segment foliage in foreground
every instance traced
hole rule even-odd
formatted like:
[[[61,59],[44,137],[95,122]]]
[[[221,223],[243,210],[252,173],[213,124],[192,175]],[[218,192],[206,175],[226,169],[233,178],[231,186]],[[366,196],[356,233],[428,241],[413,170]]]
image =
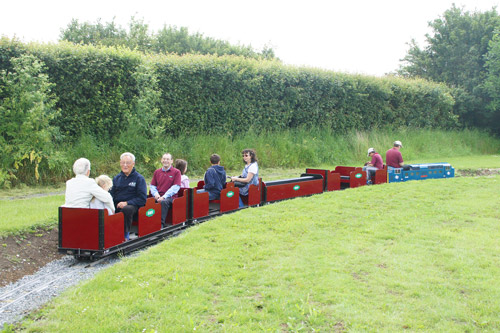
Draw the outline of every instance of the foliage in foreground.
[[[130,258],[99,274],[96,278],[66,292],[43,311],[43,317],[24,324],[28,331],[158,331],[229,330],[234,331],[277,330],[336,331],[349,330],[400,331],[405,329],[431,331],[454,331],[499,330],[500,264],[498,193],[500,176],[476,178],[459,178],[374,186],[302,198],[224,216],[199,226]]]

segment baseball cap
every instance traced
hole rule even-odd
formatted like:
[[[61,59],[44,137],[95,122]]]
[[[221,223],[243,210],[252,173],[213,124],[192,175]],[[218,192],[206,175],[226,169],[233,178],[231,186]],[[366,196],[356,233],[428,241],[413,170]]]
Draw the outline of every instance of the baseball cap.
[[[401,141],[395,141],[393,145],[396,146],[404,147],[403,146],[402,144]]]
[[[374,148],[369,148],[367,154],[368,157],[369,155],[369,154],[373,152],[374,154],[375,150]]]

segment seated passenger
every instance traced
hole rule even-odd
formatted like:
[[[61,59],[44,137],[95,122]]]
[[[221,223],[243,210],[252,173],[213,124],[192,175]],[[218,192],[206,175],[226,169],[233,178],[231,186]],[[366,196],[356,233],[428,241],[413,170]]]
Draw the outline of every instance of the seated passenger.
[[[151,183],[150,188],[151,195],[156,199],[156,201],[161,203],[161,222],[162,228],[166,227],[166,220],[169,210],[172,206],[173,201],[177,196],[177,194],[181,186],[181,172],[172,166],[173,160],[171,153],[165,153],[162,157],[161,162],[163,166],[162,168],[155,170]]]
[[[91,165],[89,160],[85,158],[80,158],[73,163],[73,170],[76,176],[66,182],[65,202],[64,207],[81,208],[90,208],[90,203],[93,197],[94,197],[103,202],[105,206],[110,208],[114,213],[114,208],[112,196],[106,191],[97,185],[97,184],[93,179],[89,178]]]
[[[139,208],[146,204],[147,194],[147,186],[144,177],[135,170],[135,156],[129,152],[125,152],[120,157],[120,164],[121,172],[113,178],[113,186],[110,191],[116,208],[116,212],[122,212],[124,216],[124,232],[125,240],[129,240],[129,235],[133,220],[134,215],[138,212]]]
[[[402,168],[404,165],[402,155],[400,151],[402,147],[402,143],[399,141],[395,141],[393,144],[393,148],[389,149],[386,153],[386,164],[388,167],[397,168]]]
[[[90,204],[90,208],[98,209],[102,209],[106,208],[108,211],[108,215],[113,215],[115,210],[114,205],[108,206],[110,205],[107,205],[103,202],[95,197],[91,200]],[[96,184],[99,186],[104,190],[105,190],[107,193],[112,186],[112,181],[110,177],[106,175],[101,175],[95,179]]]
[[[209,200],[219,200],[221,191],[223,189],[226,182],[226,173],[224,167],[220,165],[220,156],[217,154],[212,154],[210,158],[211,167],[208,168],[204,176],[204,183],[205,181],[204,190],[199,191],[201,192],[205,191],[209,193]]]
[[[372,183],[372,179],[375,174],[377,170],[383,169],[383,160],[380,154],[376,152],[374,148],[369,148],[368,151],[368,157],[371,157],[371,161],[367,162],[363,168],[363,171],[367,171],[367,183],[370,184]]]
[[[188,176],[184,174],[187,172],[187,161],[186,161],[182,159],[176,159],[175,162],[175,168],[179,170],[181,174],[181,187],[184,188],[189,188],[190,186],[190,184]]]
[[[244,206],[242,201],[241,196],[248,196],[249,186],[252,185],[259,185],[258,174],[258,167],[256,153],[254,149],[244,149],[242,152],[243,161],[245,164],[245,166],[240,177],[231,177],[231,180],[241,182],[247,184],[243,187],[240,187],[239,190],[240,196],[239,200],[240,204],[240,208]]]

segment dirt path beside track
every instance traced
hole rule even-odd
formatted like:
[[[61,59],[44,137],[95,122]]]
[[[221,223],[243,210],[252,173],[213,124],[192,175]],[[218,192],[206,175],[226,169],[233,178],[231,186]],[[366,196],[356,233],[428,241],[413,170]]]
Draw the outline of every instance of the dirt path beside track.
[[[57,252],[58,242],[58,229],[56,227],[45,229],[41,228],[21,235],[14,235],[3,238],[0,238],[0,288],[23,277],[34,273],[51,261],[64,257]]]

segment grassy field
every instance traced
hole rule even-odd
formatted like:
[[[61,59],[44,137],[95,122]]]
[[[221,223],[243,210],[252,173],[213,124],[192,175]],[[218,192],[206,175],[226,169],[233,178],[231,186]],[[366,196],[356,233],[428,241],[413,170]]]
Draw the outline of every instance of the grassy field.
[[[0,200],[0,210],[2,213],[2,217],[0,221],[0,237],[21,232],[28,231],[37,227],[44,226],[57,225],[58,207],[64,204],[64,195],[50,195],[52,196],[36,197],[27,199],[11,200]]]
[[[403,331],[500,331],[500,252],[499,205],[500,176],[488,177],[471,177],[380,185],[301,198],[223,216],[188,230],[180,236],[148,249],[135,256],[125,258],[118,264],[100,273],[96,278],[66,292],[30,320],[24,322],[24,329],[37,332],[72,331],[124,332],[233,331]]]

